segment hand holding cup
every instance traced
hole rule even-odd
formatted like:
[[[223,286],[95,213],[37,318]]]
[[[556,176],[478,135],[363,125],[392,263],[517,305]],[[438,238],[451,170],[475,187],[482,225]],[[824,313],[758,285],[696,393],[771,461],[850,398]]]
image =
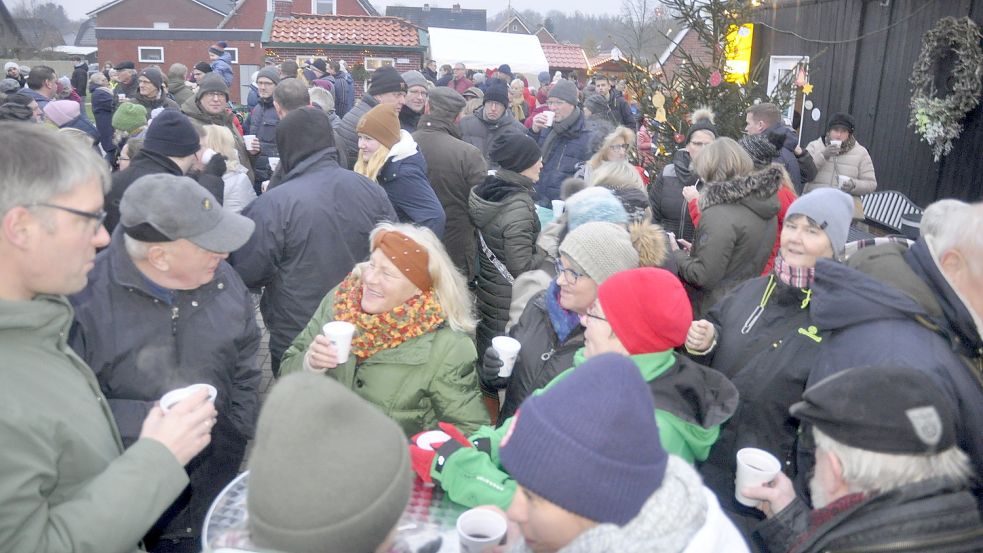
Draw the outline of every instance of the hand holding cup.
[[[160,405],[155,405],[143,422],[140,438],[152,439],[161,443],[172,453],[182,466],[185,465],[208,445],[211,439],[211,431],[214,426],[217,415],[209,389],[205,386],[196,389],[188,396],[174,404],[166,413]]]

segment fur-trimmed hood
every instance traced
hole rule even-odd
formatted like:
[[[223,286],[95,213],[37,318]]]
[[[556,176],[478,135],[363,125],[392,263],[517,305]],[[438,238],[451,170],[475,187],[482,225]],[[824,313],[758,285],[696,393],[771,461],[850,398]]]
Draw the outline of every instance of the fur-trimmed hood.
[[[713,206],[725,204],[742,204],[762,218],[767,219],[776,215],[780,207],[777,196],[777,192],[782,184],[782,171],[777,167],[773,165],[741,177],[727,181],[709,183],[705,188],[699,199],[699,207],[701,212]]]
[[[667,255],[666,234],[661,226],[644,219],[643,221],[629,224],[628,228],[632,244],[639,254],[639,267],[662,267],[666,261]]]

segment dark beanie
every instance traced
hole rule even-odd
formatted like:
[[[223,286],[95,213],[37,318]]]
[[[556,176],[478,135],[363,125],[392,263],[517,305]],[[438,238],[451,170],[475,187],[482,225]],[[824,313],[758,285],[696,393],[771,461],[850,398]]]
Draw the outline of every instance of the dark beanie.
[[[504,132],[497,135],[493,140],[489,148],[489,159],[502,168],[518,173],[531,167],[542,158],[541,150],[535,140],[522,133],[516,132]]]
[[[827,124],[826,133],[830,131],[833,126],[841,126],[847,129],[851,135],[853,134],[855,129],[855,123],[854,119],[850,114],[844,113],[835,113],[830,118]]]
[[[211,65],[207,62],[202,61],[195,64],[194,68],[204,73],[208,73],[212,72]]]
[[[509,106],[509,91],[507,86],[500,81],[493,81],[491,85],[485,90],[483,102],[484,103],[491,101],[497,102],[505,106]]]
[[[175,109],[165,109],[152,120],[146,132],[143,148],[148,151],[172,157],[185,157],[196,153],[200,147],[199,134],[186,115]]]
[[[212,73],[205,76],[201,79],[195,98],[199,101],[206,94],[212,92],[222,92],[228,99],[229,93],[229,89],[221,75]]]
[[[692,322],[692,307],[684,287],[676,276],[667,270],[656,268],[639,268],[618,273],[607,279],[598,289],[598,301],[615,335],[631,355],[660,352],[673,349],[682,345]],[[650,293],[639,294],[640,289]]]
[[[738,141],[751,158],[756,169],[760,169],[772,163],[779,154],[777,149],[765,133],[754,135],[744,135]]]
[[[120,71],[126,69],[135,69],[135,64],[131,61],[122,61],[113,68],[117,71]]]
[[[715,126],[714,121],[715,116],[713,112],[708,109],[702,108],[697,110],[691,115],[692,124],[687,131],[686,136],[686,144],[688,144],[695,132],[702,130],[707,131],[713,134],[715,138],[719,136],[718,130]]]
[[[260,78],[265,78],[277,85],[280,81],[280,76],[278,68],[274,66],[267,66],[260,70],[257,74],[257,80]]]
[[[512,77],[513,73],[511,67],[507,64],[503,64],[499,66],[498,71],[500,73],[506,74]]]
[[[540,394],[530,396],[523,402],[512,421],[512,427],[502,441],[499,452],[502,465],[518,484],[559,507],[595,522],[625,525],[637,516],[646,502],[660,488],[665,475],[668,456],[661,444],[658,426],[653,415],[655,407],[648,385],[632,360],[619,354],[607,353],[591,358]]]
[[[164,81],[164,77],[158,69],[154,68],[147,68],[142,71],[139,75],[149,80],[158,90],[162,90]]]
[[[287,375],[275,385],[260,413],[253,449],[250,455],[247,506],[250,537],[257,547],[295,553],[362,553],[376,550],[394,528],[409,502],[412,486],[412,474],[407,439],[400,427],[375,406],[359,397],[333,378],[307,373]]]
[[[368,90],[368,94],[373,96],[393,92],[407,92],[407,86],[401,75],[397,72],[395,68],[388,66],[383,66],[373,72],[370,81]]]
[[[327,64],[325,60],[320,58],[315,60],[311,65],[318,70],[323,73],[327,73]]]
[[[208,48],[209,53],[221,56],[225,53],[224,44],[220,42],[212,45]]]
[[[592,114],[600,114],[608,111],[608,107],[607,100],[602,96],[598,94],[590,95],[585,101],[583,106],[587,109],[590,110]]]

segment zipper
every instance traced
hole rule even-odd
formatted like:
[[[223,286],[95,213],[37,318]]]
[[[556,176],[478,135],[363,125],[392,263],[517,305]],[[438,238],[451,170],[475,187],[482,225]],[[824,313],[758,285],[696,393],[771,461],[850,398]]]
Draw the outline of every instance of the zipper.
[[[983,537],[983,526],[955,533],[946,534],[941,536],[937,535],[927,538],[902,540],[894,542],[847,549],[824,549],[823,553],[871,553],[901,551],[921,551],[925,548],[957,544],[972,538]]]

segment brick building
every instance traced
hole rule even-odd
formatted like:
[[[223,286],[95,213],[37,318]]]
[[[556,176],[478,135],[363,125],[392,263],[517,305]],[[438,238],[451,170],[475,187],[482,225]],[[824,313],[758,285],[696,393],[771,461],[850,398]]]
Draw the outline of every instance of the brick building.
[[[687,27],[683,27],[673,38],[668,46],[659,57],[658,61],[648,66],[651,73],[658,75],[665,75],[667,81],[672,79],[675,72],[686,59],[680,53],[685,53],[699,63],[708,66],[712,64],[712,49],[700,40],[698,33],[692,31]]]

